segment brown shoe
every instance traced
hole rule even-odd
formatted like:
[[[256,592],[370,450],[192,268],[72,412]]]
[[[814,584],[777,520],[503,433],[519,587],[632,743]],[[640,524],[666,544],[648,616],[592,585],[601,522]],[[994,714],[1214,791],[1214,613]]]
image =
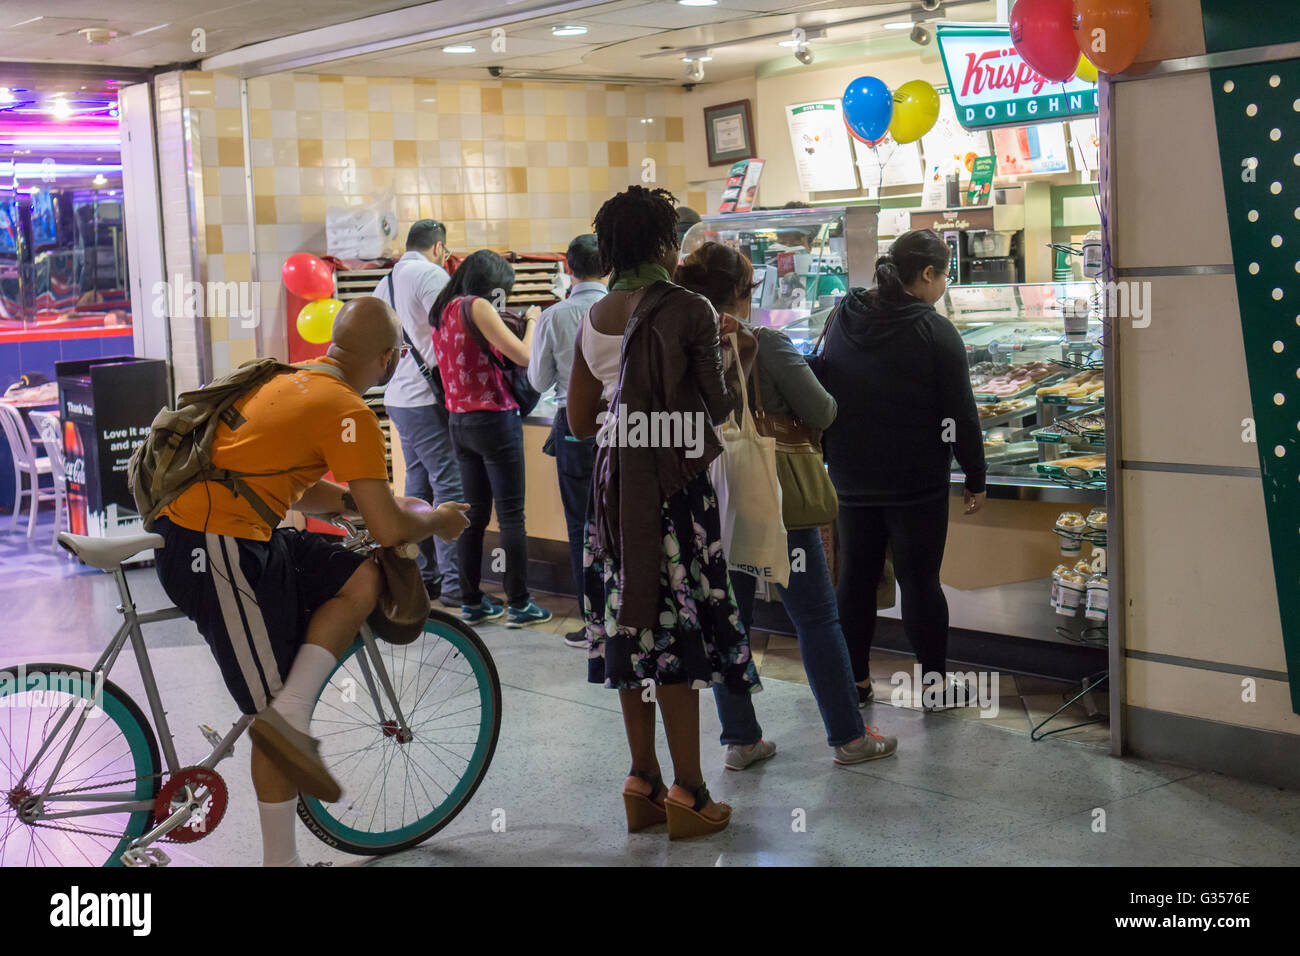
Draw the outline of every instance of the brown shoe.
[[[265,751],[275,764],[303,793],[329,803],[337,802],[341,795],[341,788],[324,763],[320,755],[318,741],[309,735],[296,730],[276,711],[270,705],[258,714],[250,729],[251,739]]]

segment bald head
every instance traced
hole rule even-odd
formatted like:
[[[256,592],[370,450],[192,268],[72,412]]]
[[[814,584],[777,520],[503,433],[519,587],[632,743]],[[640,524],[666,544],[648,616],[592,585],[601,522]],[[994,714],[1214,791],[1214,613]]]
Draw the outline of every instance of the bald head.
[[[335,318],[329,355],[341,361],[349,359],[365,362],[376,358],[401,344],[401,325],[399,317],[388,303],[376,296],[363,296],[349,301],[341,308]]]
[[[395,372],[402,342],[402,327],[398,315],[387,302],[375,296],[363,296],[349,301],[341,308],[334,320],[332,339],[327,355],[339,363],[348,381],[362,394],[373,385],[385,385]]]

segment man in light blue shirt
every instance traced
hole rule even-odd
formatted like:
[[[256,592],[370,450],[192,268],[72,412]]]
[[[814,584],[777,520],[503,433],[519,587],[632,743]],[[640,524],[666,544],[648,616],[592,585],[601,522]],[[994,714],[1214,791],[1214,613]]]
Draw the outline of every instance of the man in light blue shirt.
[[[387,413],[398,433],[406,465],[405,494],[437,504],[463,499],[459,466],[450,438],[447,409],[436,395],[413,352],[399,360],[398,368],[385,390],[384,400]],[[395,263],[389,277],[381,281],[374,294],[389,301],[400,316],[406,343],[416,349],[430,370],[437,368],[428,314],[438,294],[450,280],[443,266],[447,258],[445,226],[435,220],[417,220],[408,232],[405,254]],[[456,542],[428,539],[420,543],[420,570],[430,597],[448,607],[460,608],[459,571]]]
[[[575,592],[581,602],[583,591],[583,543],[588,497],[594,463],[595,441],[574,438],[568,428],[566,409],[567,387],[573,363],[575,344],[588,310],[607,293],[608,276],[601,275],[596,235],[588,234],[576,237],[567,248],[566,260],[575,282],[567,299],[548,308],[541,315],[532,341],[528,377],[535,388],[542,392],[554,384],[557,409],[551,433],[544,449],[556,458],[558,482],[565,514]],[[576,647],[586,647],[585,632],[580,629],[565,635],[565,644]]]

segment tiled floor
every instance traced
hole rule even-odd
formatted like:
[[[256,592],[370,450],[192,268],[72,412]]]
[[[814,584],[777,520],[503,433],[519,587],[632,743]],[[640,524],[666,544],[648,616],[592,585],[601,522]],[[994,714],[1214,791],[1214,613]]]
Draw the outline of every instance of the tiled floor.
[[[11,515],[0,515],[0,589],[15,587],[30,587],[35,584],[91,571],[54,543],[54,523],[52,510],[43,510],[38,515],[38,521],[31,538],[26,536],[27,516],[25,510],[14,528],[10,531]]]
[[[1300,865],[1300,795],[1170,765],[1110,757],[1103,747],[1058,739],[1035,743],[1026,735],[1027,714],[1055,705],[1060,689],[1018,678],[1002,681],[999,718],[889,707],[890,674],[911,662],[877,655],[879,701],[867,711],[869,722],[901,740],[897,756],[849,768],[834,766],[821,722],[790,644],[771,638],[762,649],[763,692],[754,699],[765,731],[780,749],[773,759],[741,774],[723,770],[717,717],[707,695],[701,702],[704,768],[712,793],[736,806],[732,826],[715,837],[669,844],[662,827],[627,835],[619,793],[628,760],[616,695],[585,682],[585,652],[565,646],[559,636],[572,628],[573,600],[541,598],[557,615],[547,626],[520,631],[490,625],[479,629],[496,662],[504,689],[500,744],[482,785],[464,812],[421,847],[378,860],[333,852],[300,827],[297,840],[303,859],[345,865],[416,866],[487,865],[796,865],[801,864]],[[53,579],[39,588],[0,588],[0,665],[41,658],[82,666],[92,662],[116,624],[116,596],[109,576],[96,573]],[[195,761],[207,750],[196,725],[222,726],[236,715],[204,643],[188,621],[154,624],[145,630],[182,761]],[[247,773],[247,744],[240,741],[234,758],[219,765],[230,789],[230,806],[219,828],[197,843],[167,846],[175,866],[256,864],[260,858],[256,805]],[[151,568],[127,573],[136,602],[144,610],[165,603]],[[129,692],[140,694],[134,664],[125,654],[111,676]],[[1106,832],[1094,830],[1094,809],[1106,809]],[[666,771],[671,767],[661,730],[658,749]]]

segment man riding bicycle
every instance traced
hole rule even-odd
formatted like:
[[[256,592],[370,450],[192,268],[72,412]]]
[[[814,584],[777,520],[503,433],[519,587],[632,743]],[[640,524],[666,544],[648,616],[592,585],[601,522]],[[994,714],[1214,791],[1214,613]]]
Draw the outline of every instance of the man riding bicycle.
[[[258,799],[265,866],[299,866],[294,823],[299,791],[331,803],[340,798],[340,788],[321,759],[317,741],[308,734],[311,710],[321,687],[379,600],[382,579],[375,564],[326,536],[270,526],[247,501],[220,483],[199,481],[165,507],[154,529],[167,540],[156,556],[157,574],[168,596],[197,625],[216,658],[227,687],[244,714],[254,715],[251,772]],[[417,498],[395,498],[388,484],[384,440],[378,419],[361,397],[371,387],[388,383],[402,354],[400,320],[388,304],[374,296],[350,300],[338,313],[323,369],[303,368],[271,378],[235,405],[236,429],[221,423],[213,444],[213,466],[244,473],[248,486],[276,513],[361,515],[373,539],[385,547],[435,536],[451,541],[468,525],[466,504],[447,502],[436,508]],[[328,470],[340,484],[321,479]]]

